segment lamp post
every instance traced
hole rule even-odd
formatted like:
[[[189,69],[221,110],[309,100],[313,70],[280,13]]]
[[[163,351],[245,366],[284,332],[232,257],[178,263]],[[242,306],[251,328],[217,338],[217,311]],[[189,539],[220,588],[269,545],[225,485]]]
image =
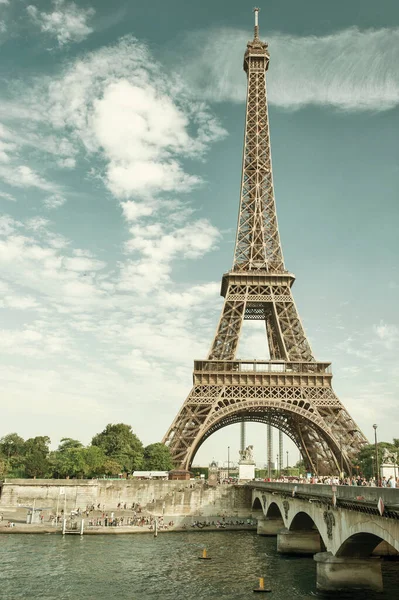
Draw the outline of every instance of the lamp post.
[[[375,472],[374,461],[375,459],[373,455],[371,456],[372,466],[372,474],[374,477]]]
[[[276,477],[277,479],[278,472],[279,458],[279,454],[277,454],[276,465]]]
[[[228,445],[227,454],[227,477],[229,480],[230,474],[230,448]]]
[[[289,458],[289,452],[287,449],[286,453],[287,459],[287,476],[288,474]]]
[[[377,435],[377,424],[373,424],[375,441],[375,456],[376,476],[376,484],[378,488],[379,486],[379,465],[378,454]]]

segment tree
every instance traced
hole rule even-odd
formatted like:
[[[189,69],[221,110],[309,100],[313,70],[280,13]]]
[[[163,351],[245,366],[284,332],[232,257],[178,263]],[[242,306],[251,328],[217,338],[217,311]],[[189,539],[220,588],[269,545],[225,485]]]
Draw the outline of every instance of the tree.
[[[111,476],[115,476],[121,473],[122,468],[120,463],[119,463],[115,460],[111,458],[107,458],[104,463],[103,468],[104,475]]]
[[[31,477],[44,477],[50,470],[50,463],[48,459],[50,439],[48,436],[37,436],[34,438],[27,439],[24,445],[24,456],[25,474]]]
[[[169,471],[174,467],[170,453],[169,448],[161,443],[155,443],[151,444],[144,449],[144,469],[152,471],[152,470]]]
[[[51,442],[50,438],[47,436],[35,436],[37,437],[27,439],[25,443],[24,442],[23,453],[26,455],[32,452],[38,452],[46,456],[49,454],[49,446]]]
[[[122,471],[128,473],[141,468],[143,464],[143,446],[140,440],[133,432],[131,426],[122,423],[118,424],[108,424],[102,432],[93,437],[92,441],[92,445],[102,448],[106,456],[113,459],[119,463]]]
[[[105,465],[108,460],[102,448],[97,446],[90,446],[85,449],[86,471],[86,475],[93,476],[107,474],[105,470]],[[118,473],[120,472],[121,468],[118,463]]]
[[[72,438],[61,438],[59,446],[57,450],[59,452],[66,452],[72,449],[76,449],[83,448],[83,444],[79,441]]]
[[[0,480],[7,476],[9,466],[7,460],[4,458],[0,457]]]
[[[87,465],[85,453],[86,449],[82,447],[76,448],[72,447],[66,450],[53,452],[51,457],[53,465],[53,472],[59,476],[64,478],[75,477],[83,477],[87,470]]]
[[[49,462],[46,456],[39,451],[33,450],[26,455],[25,460],[25,474],[32,478],[40,477],[44,477],[48,474],[49,468]]]
[[[375,444],[371,444],[363,447],[357,455],[353,464],[355,473],[359,472],[359,474],[369,478],[376,475]],[[384,449],[388,449],[391,452],[398,452],[398,448],[395,443],[395,439],[393,444],[388,442],[380,442],[377,444],[378,448],[378,460],[380,466],[381,464]]]
[[[25,443],[23,438],[16,433],[12,433],[0,438],[0,453],[7,459],[13,456],[21,455],[23,452]]]

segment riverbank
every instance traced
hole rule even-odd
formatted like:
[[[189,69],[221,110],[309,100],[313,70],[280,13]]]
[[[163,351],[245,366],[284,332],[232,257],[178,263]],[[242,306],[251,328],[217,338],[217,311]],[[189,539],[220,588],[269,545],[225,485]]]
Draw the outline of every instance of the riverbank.
[[[164,529],[158,529],[158,534],[172,533],[177,532],[199,532],[244,531],[256,531],[256,525],[225,525],[220,527],[214,526],[197,527],[187,526],[181,526],[171,527]],[[147,527],[126,526],[110,527],[93,527],[84,528],[84,535],[115,535],[138,534],[149,534],[154,535],[154,530]],[[13,527],[3,526],[0,525],[0,534],[62,534],[62,529],[60,526],[40,525],[18,524]]]

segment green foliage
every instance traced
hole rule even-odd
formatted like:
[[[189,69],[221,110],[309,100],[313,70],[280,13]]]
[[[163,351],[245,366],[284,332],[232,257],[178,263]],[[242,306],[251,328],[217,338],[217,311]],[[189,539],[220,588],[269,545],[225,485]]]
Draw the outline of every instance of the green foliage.
[[[113,459],[120,464],[122,472],[130,473],[135,470],[139,470],[143,467],[144,455],[143,445],[139,439],[132,431],[131,425],[121,424],[108,424],[102,432],[93,437],[92,441],[92,445],[102,448],[106,456]]]
[[[147,446],[144,450],[144,470],[155,471],[155,470],[164,471],[168,471],[173,469],[173,463],[171,457],[170,452],[168,447],[161,443],[155,443]]]
[[[117,461],[111,458],[107,458],[109,459],[106,459],[103,465],[103,471],[104,475],[112,477],[120,474],[122,470],[122,468],[121,464]]]
[[[44,478],[48,473],[50,468],[50,464],[46,456],[41,452],[37,450],[32,450],[26,455],[25,460],[25,474],[29,477],[37,478],[35,477]]]
[[[83,447],[79,448],[72,447],[61,451],[59,450],[53,453],[51,457],[53,472],[53,474],[60,478],[79,477],[83,477],[87,470],[87,464],[85,458],[85,450]]]
[[[358,473],[368,478],[376,475],[376,466],[375,457],[376,453],[375,444],[371,444],[363,447],[357,456],[353,464],[354,469],[353,470],[356,475]],[[398,452],[399,447],[398,440],[394,438],[393,443],[384,442],[380,442],[377,444],[378,448],[378,462],[380,466],[381,464],[384,449],[387,449],[391,452]]]
[[[25,458],[24,460],[25,474],[29,477],[44,477],[50,472],[50,463],[48,459],[50,439],[48,436],[37,436],[37,437],[26,440],[23,450]]]
[[[0,438],[0,453],[5,459],[9,459],[11,457],[23,454],[24,448],[25,443],[23,438],[16,433],[12,433]]]
[[[0,457],[0,480],[7,476],[7,472],[9,467],[8,462],[5,458]]]
[[[39,436],[27,439],[25,443],[24,442],[23,453],[25,456],[36,451],[46,457],[49,453],[49,446],[51,442],[50,438],[47,436]]]
[[[105,454],[102,448],[95,446],[90,446],[84,449],[86,465],[86,475],[90,477],[106,474],[108,474],[105,472],[107,459]],[[118,474],[120,471],[120,464],[119,466]]]
[[[302,472],[302,474],[306,472],[306,469],[304,461],[301,459],[293,466],[298,470],[298,468],[301,474]]]
[[[192,470],[194,477],[199,478],[200,478],[201,475],[204,475],[206,480],[207,479],[208,479],[209,470],[208,467],[192,467]]]
[[[86,447],[78,440],[68,437],[62,438],[57,450],[49,452],[50,438],[46,436],[38,436],[24,440],[16,433],[12,433],[0,438],[0,479],[7,477],[24,477],[89,478],[101,476],[116,476],[124,472],[129,473],[135,470],[171,470],[173,466],[169,449],[161,443],[151,444],[144,449],[142,443],[128,424],[108,424],[104,430],[93,437],[92,444]]]
[[[76,449],[83,448],[83,444],[79,441],[71,438],[61,438],[60,443],[58,448],[58,452],[66,452],[72,449]]]

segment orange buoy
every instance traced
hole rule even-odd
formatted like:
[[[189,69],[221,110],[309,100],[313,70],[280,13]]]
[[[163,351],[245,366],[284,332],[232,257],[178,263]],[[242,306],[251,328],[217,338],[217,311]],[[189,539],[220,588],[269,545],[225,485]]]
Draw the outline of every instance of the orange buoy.
[[[207,556],[207,551],[204,547],[202,554],[202,556],[198,557],[198,559],[203,560],[212,560],[210,559],[212,558]]]
[[[260,576],[259,581],[259,587],[253,590],[253,592],[267,593],[273,591],[270,589],[265,588],[264,582],[264,578]]]

